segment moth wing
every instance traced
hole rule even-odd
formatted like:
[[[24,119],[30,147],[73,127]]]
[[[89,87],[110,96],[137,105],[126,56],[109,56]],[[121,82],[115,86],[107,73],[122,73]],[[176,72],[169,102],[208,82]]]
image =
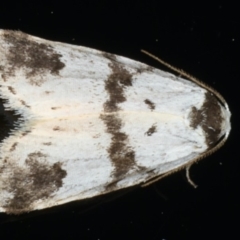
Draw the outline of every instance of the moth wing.
[[[48,41],[18,32],[7,31],[1,30],[0,35],[0,62],[1,80],[0,95],[3,100],[3,106],[8,115],[15,120],[11,133],[1,141],[0,150],[1,154],[0,173],[0,201],[1,211],[16,213],[49,207],[71,201],[92,197],[115,190],[144,182],[153,177],[176,169],[205,152],[208,148],[205,133],[201,125],[194,122],[194,109],[201,115],[201,109],[206,101],[207,91],[193,83],[135,61],[122,57],[83,47]]]

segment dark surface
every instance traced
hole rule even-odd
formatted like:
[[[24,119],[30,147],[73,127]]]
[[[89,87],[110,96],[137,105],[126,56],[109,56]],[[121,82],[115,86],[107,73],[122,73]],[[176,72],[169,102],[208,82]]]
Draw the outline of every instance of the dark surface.
[[[57,208],[54,212],[48,211],[40,213],[36,215],[32,214],[13,218],[0,213],[0,239],[92,239],[97,240],[114,239],[146,239],[151,240],[162,239],[231,239],[239,235],[239,215],[240,211],[239,200],[239,156],[237,144],[239,144],[239,83],[240,69],[239,65],[240,45],[240,21],[238,7],[229,1],[224,2],[220,1],[205,3],[196,3],[186,4],[180,1],[176,3],[150,0],[146,1],[95,1],[50,1],[23,1],[5,1],[0,8],[0,28],[18,30],[47,39],[95,48],[101,50],[121,55],[164,69],[160,64],[141,53],[140,49],[148,50],[173,65],[186,71],[217,89],[226,98],[232,113],[232,131],[229,139],[224,147],[217,152],[192,167],[190,173],[193,181],[199,186],[195,190],[186,180],[184,171],[175,174],[147,188],[139,188],[109,202],[109,197],[101,199],[102,204],[92,203],[93,208],[71,205]]]

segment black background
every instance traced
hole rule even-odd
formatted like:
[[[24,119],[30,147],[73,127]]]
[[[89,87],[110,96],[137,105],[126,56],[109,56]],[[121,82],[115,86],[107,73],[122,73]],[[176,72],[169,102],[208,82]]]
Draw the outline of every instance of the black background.
[[[46,212],[36,215],[26,215],[13,218],[0,213],[0,239],[92,239],[96,240],[115,239],[146,239],[150,240],[191,239],[229,239],[236,238],[239,234],[240,193],[239,188],[239,118],[240,68],[239,64],[240,48],[240,21],[238,7],[229,1],[210,1],[206,3],[192,1],[192,3],[153,0],[125,1],[102,0],[98,1],[19,1],[4,1],[0,8],[0,28],[18,30],[47,39],[90,47],[128,57],[161,68],[162,66],[140,52],[140,49],[146,49],[173,65],[186,71],[217,89],[226,98],[232,113],[232,129],[229,139],[224,147],[217,152],[191,167],[191,177],[198,186],[195,190],[186,180],[184,171],[175,174],[147,188],[138,188],[125,195],[110,201],[104,200],[102,204],[96,205],[92,208],[86,207],[85,212],[78,206],[65,206],[57,208],[55,212]]]

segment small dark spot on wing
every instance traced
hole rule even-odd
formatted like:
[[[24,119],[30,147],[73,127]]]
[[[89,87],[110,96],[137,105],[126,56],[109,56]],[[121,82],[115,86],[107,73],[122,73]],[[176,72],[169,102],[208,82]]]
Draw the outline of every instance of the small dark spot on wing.
[[[16,93],[15,89],[13,87],[9,86],[8,87],[9,91],[13,94],[15,95]]]
[[[149,99],[145,99],[144,101],[146,105],[147,104],[150,109],[153,110],[155,109],[155,104],[151,101]]]
[[[60,127],[58,126],[56,126],[52,129],[55,131],[59,131],[60,129]]]
[[[22,137],[26,136],[28,134],[32,132],[29,130],[28,130],[22,133]]]
[[[150,136],[154,134],[156,131],[157,133],[157,127],[155,124],[151,126],[145,134],[148,136]]]
[[[52,110],[56,110],[62,107],[51,107]]]
[[[30,108],[30,106],[26,104],[27,103],[23,100],[20,100],[21,104],[28,108]]]
[[[18,144],[16,141],[11,147],[10,150],[10,152],[15,150]]]

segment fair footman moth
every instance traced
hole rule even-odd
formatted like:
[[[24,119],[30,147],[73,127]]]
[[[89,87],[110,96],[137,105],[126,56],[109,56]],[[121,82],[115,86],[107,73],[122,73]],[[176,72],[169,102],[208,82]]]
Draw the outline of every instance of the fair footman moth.
[[[180,73],[190,81],[127,58],[84,47],[49,41],[35,37],[16,31],[0,30],[0,88],[1,108],[3,112],[2,131],[0,146],[0,212],[17,214],[34,210],[47,208],[72,201],[89,198],[138,184],[145,184],[155,178],[165,176],[181,168],[187,168],[194,162],[213,152],[223,145],[230,132],[230,112],[227,104],[221,95],[211,88],[182,72]]]

